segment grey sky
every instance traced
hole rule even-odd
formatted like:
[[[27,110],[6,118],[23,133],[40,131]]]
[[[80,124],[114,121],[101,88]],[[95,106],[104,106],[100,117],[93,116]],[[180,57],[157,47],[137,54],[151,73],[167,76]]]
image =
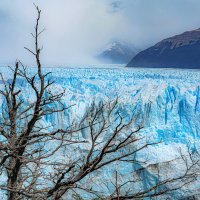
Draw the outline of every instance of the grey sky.
[[[36,0],[34,1],[42,10],[42,17],[41,26],[46,28],[46,32],[42,36],[41,41],[44,47],[43,54],[43,63],[50,65],[64,65],[72,63],[76,64],[85,63],[93,63],[97,62],[93,58],[96,52],[109,42],[113,40],[120,40],[132,43],[141,48],[147,47],[164,38],[178,34],[184,31],[195,29],[200,27],[200,0],[55,0]],[[20,59],[28,64],[32,64],[32,57],[22,48],[25,46],[32,47],[32,38],[30,33],[33,29],[33,25],[35,21],[35,11],[33,5],[33,1],[27,0],[0,0],[0,64],[12,63],[16,59]]]

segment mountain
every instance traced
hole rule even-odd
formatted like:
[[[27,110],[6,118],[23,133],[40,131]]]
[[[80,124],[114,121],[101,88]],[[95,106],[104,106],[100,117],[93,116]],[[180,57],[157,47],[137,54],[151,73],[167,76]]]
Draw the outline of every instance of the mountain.
[[[98,54],[97,59],[103,63],[110,64],[125,64],[129,62],[133,56],[137,54],[139,51],[135,46],[128,44],[124,42],[123,42],[116,41],[109,44]]]
[[[129,62],[127,66],[130,67],[138,67],[161,68],[175,68],[196,69],[200,69],[200,29],[196,29],[198,30],[188,31],[183,33],[179,35],[165,39],[153,46],[143,51],[138,54]]]

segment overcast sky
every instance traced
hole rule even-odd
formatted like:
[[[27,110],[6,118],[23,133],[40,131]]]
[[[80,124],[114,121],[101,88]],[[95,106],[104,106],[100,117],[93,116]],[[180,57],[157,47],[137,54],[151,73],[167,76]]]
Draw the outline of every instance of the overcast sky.
[[[167,37],[189,30],[200,28],[200,0],[41,0],[0,0],[0,64],[13,63],[17,58],[28,64],[32,64],[32,57],[22,48],[25,46],[32,47],[33,42],[30,34],[33,30],[36,14],[33,4],[34,1],[42,10],[41,28],[45,27],[46,31],[41,38],[41,43],[44,47],[42,61],[47,65],[60,65],[88,63],[95,63],[93,56],[110,41],[117,40],[133,43],[137,48],[145,48]]]

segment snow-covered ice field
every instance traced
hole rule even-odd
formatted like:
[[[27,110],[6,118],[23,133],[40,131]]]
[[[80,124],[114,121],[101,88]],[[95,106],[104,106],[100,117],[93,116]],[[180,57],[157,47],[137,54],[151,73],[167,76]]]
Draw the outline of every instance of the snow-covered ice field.
[[[131,113],[138,109],[141,113],[148,107],[149,111],[149,115],[142,133],[151,138],[151,141],[157,142],[162,141],[162,143],[147,149],[144,153],[150,155],[149,164],[153,164],[157,162],[165,162],[177,157],[179,146],[184,152],[187,148],[188,142],[193,151],[198,151],[200,144],[200,71],[194,70],[157,69],[140,69],[118,68],[95,68],[44,68],[44,71],[52,71],[52,77],[55,81],[55,91],[64,88],[66,89],[64,100],[67,105],[75,105],[71,111],[70,118],[77,118],[81,119],[87,107],[94,101],[101,101],[99,100],[110,101],[118,97],[119,103],[123,106],[127,113]],[[53,123],[57,122],[58,126],[62,126],[63,121],[69,120],[69,114],[66,116],[58,116],[55,119],[50,117],[46,119],[48,123]],[[7,68],[2,67],[0,70],[7,79],[11,78]],[[26,91],[26,96],[31,99],[31,93],[26,85],[22,85]],[[180,169],[177,162],[176,170]],[[34,71],[33,67],[30,72]]]
[[[199,119],[200,115],[200,72],[193,70],[180,70],[158,69],[138,69],[116,68],[105,69],[97,68],[82,68],[78,69],[72,68],[48,68],[47,71],[52,71],[52,77],[55,79],[57,88],[61,87],[66,89],[65,99],[67,104],[75,104],[73,114],[79,116],[81,112],[84,112],[84,108],[94,100],[100,100],[109,101],[115,99],[117,95],[120,103],[130,108],[130,113],[135,107],[143,109],[148,104],[150,104],[150,114],[148,122],[146,125],[146,132],[153,135],[155,140],[159,140],[162,138],[167,145],[173,142],[180,143],[186,143],[189,137],[194,142],[198,142],[200,135],[200,123]]]

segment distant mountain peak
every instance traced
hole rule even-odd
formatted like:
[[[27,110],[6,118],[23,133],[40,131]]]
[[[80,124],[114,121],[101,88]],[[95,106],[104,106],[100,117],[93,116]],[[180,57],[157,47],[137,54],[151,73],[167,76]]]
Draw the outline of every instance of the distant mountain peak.
[[[140,51],[133,45],[125,42],[119,41],[113,41],[109,43],[100,51],[101,52],[97,55],[97,59],[104,63],[111,64],[125,64],[129,62],[133,56],[137,54]]]

